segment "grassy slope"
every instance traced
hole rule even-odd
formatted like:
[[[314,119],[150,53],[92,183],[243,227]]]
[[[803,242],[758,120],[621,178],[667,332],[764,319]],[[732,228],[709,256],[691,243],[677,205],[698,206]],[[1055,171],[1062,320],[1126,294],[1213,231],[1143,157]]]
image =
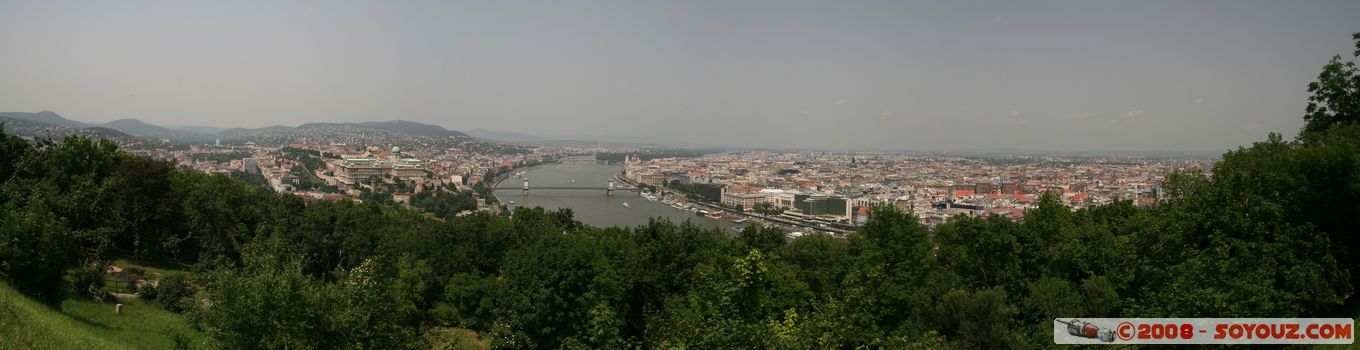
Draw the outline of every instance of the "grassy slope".
[[[124,315],[115,315],[113,303],[101,303],[68,299],[62,302],[59,311],[21,295],[7,284],[0,284],[0,349],[165,349],[173,346],[170,336],[172,332],[181,334],[193,344],[203,344],[203,334],[191,330],[182,316],[164,310],[154,305],[135,300],[124,300]]]

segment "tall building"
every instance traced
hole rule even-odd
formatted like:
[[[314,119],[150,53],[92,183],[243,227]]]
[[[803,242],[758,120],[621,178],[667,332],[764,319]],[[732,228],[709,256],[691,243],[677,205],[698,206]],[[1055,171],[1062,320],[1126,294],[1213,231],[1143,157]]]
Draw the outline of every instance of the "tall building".
[[[851,201],[846,198],[840,196],[824,195],[820,194],[814,195],[800,195],[795,196],[794,206],[801,211],[804,215],[815,216],[833,216],[848,219],[851,214]]]
[[[258,161],[254,158],[245,158],[241,161],[243,161],[243,171],[250,174],[260,174],[260,170],[258,165]]]
[[[767,195],[756,191],[724,191],[721,200],[722,204],[729,207],[736,207],[740,206],[744,210],[751,210],[757,203],[768,203]]]
[[[705,184],[697,184],[699,195],[706,200],[713,202],[720,202],[724,191],[724,185],[718,184]]]
[[[351,186],[364,183],[371,177],[382,177],[388,168],[382,164],[381,160],[373,158],[352,158],[339,160],[336,164],[336,177],[340,182]]]
[[[425,169],[418,159],[405,158],[394,161],[376,158],[347,158],[335,162],[336,176],[339,181],[350,186],[367,182],[371,177],[384,177],[388,176],[411,179],[425,177]]]

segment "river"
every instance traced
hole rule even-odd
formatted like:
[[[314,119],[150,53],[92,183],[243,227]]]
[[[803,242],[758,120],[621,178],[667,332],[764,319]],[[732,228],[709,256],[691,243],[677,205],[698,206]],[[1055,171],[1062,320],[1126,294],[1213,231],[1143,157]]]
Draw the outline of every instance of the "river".
[[[527,170],[524,177],[530,180],[530,195],[521,195],[522,180],[517,177],[511,176],[497,186],[495,193],[500,202],[512,208],[518,206],[553,208],[571,208],[577,220],[589,225],[601,227],[618,226],[629,227],[646,224],[650,218],[659,217],[668,218],[677,224],[688,220],[705,227],[716,227],[726,230],[737,225],[726,218],[716,219],[698,216],[690,212],[677,209],[660,202],[645,200],[639,193],[627,190],[616,190],[613,196],[607,196],[603,189],[532,189],[536,187],[605,187],[610,179],[622,170],[622,166],[587,164],[552,164]]]

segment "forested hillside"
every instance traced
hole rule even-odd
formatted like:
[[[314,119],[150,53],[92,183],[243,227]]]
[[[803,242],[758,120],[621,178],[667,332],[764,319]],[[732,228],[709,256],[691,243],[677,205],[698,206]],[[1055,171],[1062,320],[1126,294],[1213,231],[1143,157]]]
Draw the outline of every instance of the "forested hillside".
[[[687,224],[661,221],[638,227],[596,228],[575,222],[570,211],[517,208],[509,217],[478,214],[444,221],[374,203],[312,201],[259,189],[229,178],[178,169],[175,164],[130,156],[109,143],[78,137],[32,143],[0,132],[0,277],[27,297],[55,306],[67,298],[91,298],[83,271],[99,271],[115,257],[177,262],[194,267],[187,279],[146,289],[162,307],[183,314],[210,339],[206,346],[232,348],[428,348],[441,332],[470,329],[493,348],[760,348],[949,347],[982,348],[1050,347],[1054,317],[1357,317],[1353,292],[1360,265],[1355,218],[1360,217],[1360,78],[1353,63],[1336,59],[1313,86],[1306,129],[1293,141],[1272,133],[1265,141],[1227,153],[1213,171],[1174,173],[1164,184],[1169,196],[1152,209],[1125,202],[1073,211],[1048,194],[1020,220],[960,217],[930,230],[896,207],[877,207],[868,223],[847,239],[816,235],[786,241],[780,231],[750,227],[736,237]]]

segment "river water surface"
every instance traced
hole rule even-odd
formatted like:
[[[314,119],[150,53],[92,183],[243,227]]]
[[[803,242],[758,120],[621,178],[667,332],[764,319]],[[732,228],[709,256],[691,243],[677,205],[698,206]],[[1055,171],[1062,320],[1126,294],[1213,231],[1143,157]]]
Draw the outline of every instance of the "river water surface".
[[[611,178],[622,170],[622,166],[586,164],[553,164],[528,170],[524,177],[528,179],[531,190],[528,196],[521,195],[522,180],[514,176],[509,177],[497,186],[495,193],[500,202],[510,207],[525,206],[529,207],[540,206],[547,209],[562,208],[571,208],[577,220],[589,225],[601,227],[618,226],[628,227],[646,224],[652,217],[665,217],[678,224],[687,220],[704,227],[716,227],[726,230],[736,225],[727,218],[716,219],[698,216],[688,211],[683,211],[657,201],[648,201],[636,192],[625,190],[616,190],[613,196],[607,196],[603,189]],[[602,189],[532,189],[536,187],[596,187]],[[623,203],[630,204],[626,208]]]

